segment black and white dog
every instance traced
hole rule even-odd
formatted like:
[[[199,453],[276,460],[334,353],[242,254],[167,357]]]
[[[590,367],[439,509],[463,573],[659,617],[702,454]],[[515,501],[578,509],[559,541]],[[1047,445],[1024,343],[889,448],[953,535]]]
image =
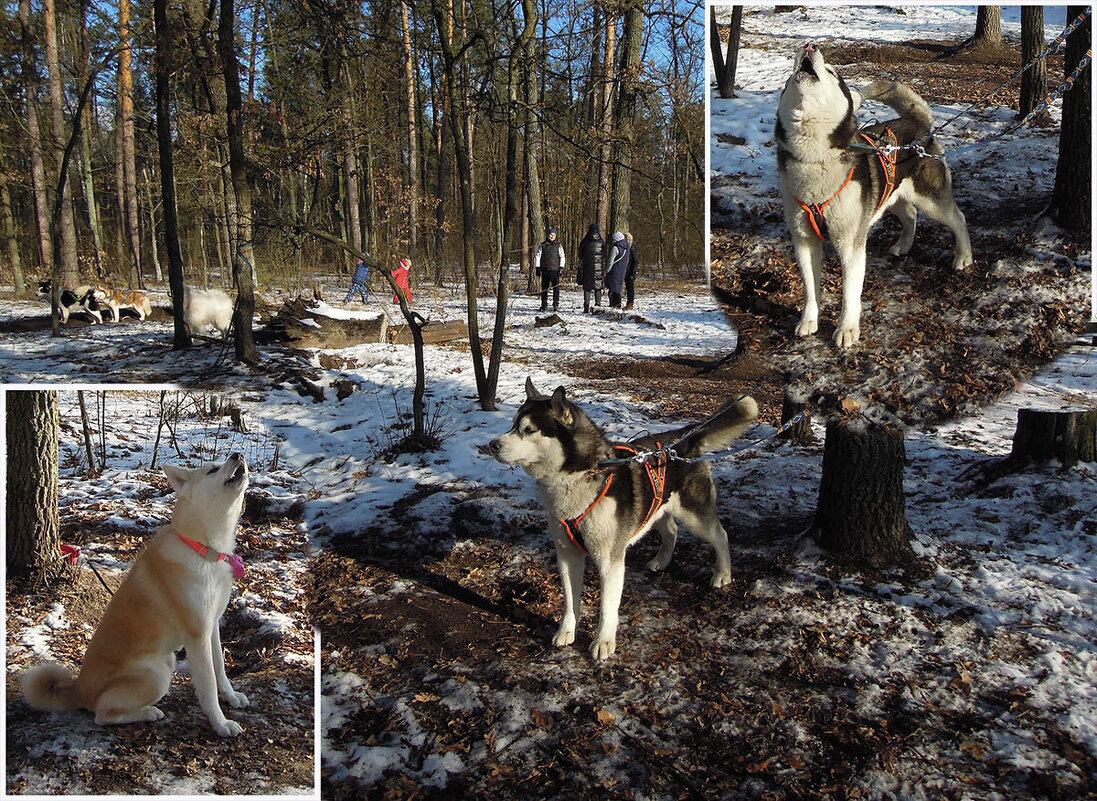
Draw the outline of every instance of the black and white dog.
[[[96,289],[94,287],[85,285],[72,290],[62,289],[60,293],[60,314],[62,323],[67,323],[69,316],[74,312],[85,312],[92,317],[92,322],[102,323],[103,321]],[[48,302],[51,298],[52,284],[51,280],[39,281],[39,295],[44,297]]]
[[[549,518],[549,529],[557,549],[558,567],[564,590],[564,613],[553,643],[561,648],[574,642],[586,555],[592,557],[601,579],[601,605],[599,626],[590,652],[601,661],[614,654],[620,601],[623,588],[626,548],[654,527],[663,538],[659,553],[647,565],[650,570],[664,570],[672,558],[679,520],[713,547],[717,555],[711,586],[722,587],[732,580],[727,535],[717,516],[715,487],[709,462],[693,463],[683,460],[720,450],[740,435],[757,416],[757,403],[748,396],[695,430],[680,429],[631,441],[628,446],[614,445],[578,406],[568,400],[562,386],[550,396],[541,395],[527,378],[526,399],[517,412],[511,429],[486,446],[497,461],[522,467],[536,481]],[[683,434],[683,440],[672,449],[682,460],[661,458],[642,463],[632,460],[601,467],[604,460],[621,459],[672,444]]]
[[[892,255],[905,255],[912,247],[918,210],[951,228],[955,238],[953,269],[969,267],[973,260],[965,219],[953,199],[950,169],[942,159],[919,155],[913,148],[889,155],[864,149],[868,147],[904,146],[928,136],[932,126],[932,111],[924,100],[905,85],[890,81],[875,81],[858,93],[850,89],[812,43],[800,49],[779,101],[775,134],[785,213],[805,289],[805,303],[796,334],[803,337],[818,331],[824,239],[830,237],[842,263],[843,307],[833,342],[843,348],[851,346],[860,336],[861,294],[865,275],[867,239],[870,227],[889,210],[902,221],[902,234],[890,251]],[[860,130],[857,112],[862,99],[876,100],[890,106],[900,116]],[[939,157],[944,150],[931,138],[922,145],[926,153]]]

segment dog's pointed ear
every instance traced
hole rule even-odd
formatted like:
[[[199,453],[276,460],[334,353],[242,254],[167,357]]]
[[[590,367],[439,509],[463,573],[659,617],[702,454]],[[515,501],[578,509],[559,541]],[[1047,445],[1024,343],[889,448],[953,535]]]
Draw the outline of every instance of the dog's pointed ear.
[[[176,465],[164,465],[164,471],[169,483],[181,497],[187,497],[189,493],[191,476],[194,474],[194,470],[175,466]]]
[[[862,95],[857,90],[850,88],[851,102],[851,112],[854,114],[858,113],[862,102]]]
[[[532,381],[531,377],[527,376],[525,387],[526,396],[527,400],[539,400],[545,398],[535,387]]]
[[[553,411],[561,422],[566,426],[570,426],[572,422],[573,418],[570,405],[567,401],[565,394],[565,390],[563,386],[558,386],[551,397]]]

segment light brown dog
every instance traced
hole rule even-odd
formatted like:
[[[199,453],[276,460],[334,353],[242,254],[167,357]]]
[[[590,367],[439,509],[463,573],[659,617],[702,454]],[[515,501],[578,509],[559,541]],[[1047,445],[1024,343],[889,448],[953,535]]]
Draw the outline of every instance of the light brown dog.
[[[241,454],[234,454],[222,465],[195,468],[165,467],[166,476],[179,495],[170,525],[162,527],[142,552],[113,597],[89,645],[79,677],[74,679],[67,667],[51,662],[29,670],[22,678],[24,698],[33,707],[50,710],[85,708],[94,711],[96,723],[103,725],[159,720],[165,716],[154,704],[168,692],[175,667],[175,651],[184,646],[198,699],[214,730],[223,737],[236,736],[244,729],[221,712],[218,695],[235,708],[248,707],[248,698],[233,689],[226,675],[218,622],[229,600],[233,577],[242,575],[243,563],[232,552],[248,479],[247,466]]]
[[[127,308],[132,309],[137,313],[139,320],[145,320],[151,315],[152,311],[151,303],[144,292],[137,290],[132,291],[127,294],[111,288],[100,286],[97,290],[97,298],[101,304],[110,308],[115,322],[120,321],[120,311]]]

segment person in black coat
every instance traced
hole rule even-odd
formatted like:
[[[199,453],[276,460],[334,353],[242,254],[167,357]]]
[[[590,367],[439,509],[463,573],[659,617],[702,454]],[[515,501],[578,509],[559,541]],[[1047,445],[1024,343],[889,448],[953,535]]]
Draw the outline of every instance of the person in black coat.
[[[600,305],[600,293],[605,271],[605,243],[601,235],[599,225],[595,223],[589,227],[587,234],[579,244],[579,268],[577,281],[584,289],[584,313],[589,313],[591,309],[591,294],[595,292],[595,299],[596,305]]]

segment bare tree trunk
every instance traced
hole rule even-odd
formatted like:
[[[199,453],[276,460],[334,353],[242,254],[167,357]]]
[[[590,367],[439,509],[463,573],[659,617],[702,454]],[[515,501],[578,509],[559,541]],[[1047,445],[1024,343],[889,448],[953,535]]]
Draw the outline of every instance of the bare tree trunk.
[[[96,463],[92,434],[84,396],[84,391],[78,390],[77,394],[78,398],[78,403],[81,415],[81,420],[83,439],[86,455],[88,462],[88,469],[87,476],[92,477],[97,476],[99,472]]]
[[[539,138],[539,126],[537,118],[540,108],[539,86],[537,78],[537,56],[536,37],[529,37],[526,52],[525,77],[526,107],[525,114],[526,122],[525,145],[524,153],[529,227],[534,247],[545,239],[545,226],[542,214],[542,201],[539,170],[536,154]],[[522,0],[523,13],[527,22],[532,19],[535,25],[537,20],[535,0]],[[535,288],[535,275],[531,266],[528,272],[527,291],[532,292]],[[522,249],[528,260],[528,245]]]
[[[475,232],[475,213],[472,199],[471,168],[470,156],[463,134],[462,116],[467,116],[467,108],[457,103],[457,56],[454,52],[452,13],[452,2],[447,9],[440,9],[432,3],[439,35],[446,79],[446,89],[451,111],[449,119],[458,171],[463,221],[463,242],[467,320],[471,354],[480,405],[485,411],[493,408],[493,399],[487,396],[487,376],[485,368],[478,324],[477,291],[478,286],[474,248]]]
[[[58,449],[59,423],[56,391],[31,391],[10,391],[6,393],[7,481],[6,512],[7,542],[6,553],[8,576],[29,579],[36,583],[48,581],[61,572],[58,503]]]
[[[152,176],[147,166],[143,170],[145,184],[148,219],[150,252],[156,283],[163,283],[163,274],[159,254],[159,246],[155,213],[155,205],[152,193]]]
[[[876,568],[908,562],[912,556],[910,544],[912,532],[906,518],[903,485],[905,451],[903,435],[871,423],[850,424],[842,420],[827,423],[819,498],[813,527],[816,537],[822,546],[850,564],[866,564]]]
[[[631,185],[634,141],[634,126],[638,88],[642,66],[644,11],[644,0],[631,0],[625,12],[620,68],[618,72],[619,84],[619,97],[616,105],[614,122],[616,142],[613,172],[613,188],[610,210],[610,231],[626,231],[630,229],[631,199]]]
[[[0,233],[3,237],[11,268],[15,293],[22,296],[26,291],[26,286],[22,268],[9,188],[9,179],[5,169],[0,168]]]
[[[978,5],[975,34],[970,46],[974,47],[987,46],[1000,47],[1002,43],[1001,16],[1001,6],[986,6]]]
[[[155,44],[155,75],[157,139],[160,165],[160,180],[163,209],[165,247],[167,252],[170,289],[174,323],[173,350],[181,350],[190,346],[191,339],[184,323],[183,307],[184,289],[184,266],[180,246],[172,144],[170,97],[170,82],[173,33],[169,25],[167,15],[167,0],[154,0]]]
[[[144,287],[141,255],[136,171],[132,52],[132,33],[130,29],[131,0],[119,0],[119,35],[124,47],[119,54],[118,77],[118,120],[121,127],[121,148],[123,185],[121,190],[122,208],[129,251],[131,286]]]
[[[252,213],[251,192],[245,171],[242,124],[242,102],[239,80],[239,67],[234,45],[234,0],[220,0],[220,13],[218,42],[225,78],[229,157],[233,194],[235,198],[235,217],[229,220],[230,232],[235,236],[230,239],[234,284],[237,290],[237,298],[233,316],[235,354],[239,361],[249,364],[257,363],[260,358],[255,346],[252,328],[255,305],[253,274],[254,257],[252,246]]]
[[[734,6],[732,10],[732,20],[729,32],[727,54],[725,59],[716,21],[715,6],[710,6],[710,48],[718,91],[721,98],[728,99],[735,97],[734,89],[740,41],[743,6]]]
[[[19,17],[21,29],[21,75],[26,105],[25,109],[36,225],[38,240],[38,264],[45,273],[52,273],[52,235],[50,227],[49,195],[42,152],[42,144],[37,105],[39,79],[35,66],[35,55],[37,43],[30,0],[19,0]]]
[[[65,149],[66,131],[64,116],[65,103],[57,35],[57,17],[55,0],[43,0],[44,35],[49,77],[53,142],[56,161],[59,165]],[[59,187],[62,199],[60,220],[61,234],[61,279],[65,286],[76,287],[79,281],[74,213],[71,195],[71,184],[67,177]]]
[[[351,67],[343,47],[339,47],[339,69],[342,78],[343,156],[342,164],[345,187],[345,217],[348,233],[347,239],[356,250],[362,250],[362,229],[360,212],[361,204],[359,165],[357,150],[357,125],[354,103],[355,83]]]
[[[409,256],[414,263],[418,257],[417,209],[420,192],[419,178],[416,87],[416,76],[414,54],[412,42],[408,4],[406,0],[401,0],[402,26],[404,43],[406,95],[408,126],[408,246]]]
[[[1089,230],[1091,217],[1091,66],[1077,78],[1073,88],[1063,96],[1063,105],[1056,179],[1049,213],[1061,227],[1078,230]],[[1065,71],[1068,76],[1091,47],[1091,17],[1087,17],[1083,25],[1074,31],[1067,40],[1065,55]],[[1074,20],[1086,6],[1067,6],[1067,19]]]
[[[1043,7],[1038,5],[1021,6],[1021,35],[1022,39],[1021,66],[1027,64],[1045,47],[1044,20]],[[1042,100],[1046,92],[1047,73],[1046,59],[1040,59],[1022,75],[1020,93],[1019,114],[1022,118],[1029,114]]]
[[[608,243],[611,241],[612,231],[609,227],[610,223],[610,199],[613,147],[613,91],[615,79],[616,19],[607,9],[603,12],[605,16],[605,36],[603,60],[603,72],[599,108],[600,121],[599,128],[600,137],[599,146],[597,219]]]
[[[91,141],[93,126],[92,102],[86,106],[81,143],[81,151],[83,167],[84,191],[88,224],[92,237],[96,277],[102,279],[104,275],[103,258],[104,254],[102,230],[98,208],[91,153]],[[90,44],[87,28],[87,17],[89,0],[81,0],[80,34],[81,38],[81,82],[90,80]]]

